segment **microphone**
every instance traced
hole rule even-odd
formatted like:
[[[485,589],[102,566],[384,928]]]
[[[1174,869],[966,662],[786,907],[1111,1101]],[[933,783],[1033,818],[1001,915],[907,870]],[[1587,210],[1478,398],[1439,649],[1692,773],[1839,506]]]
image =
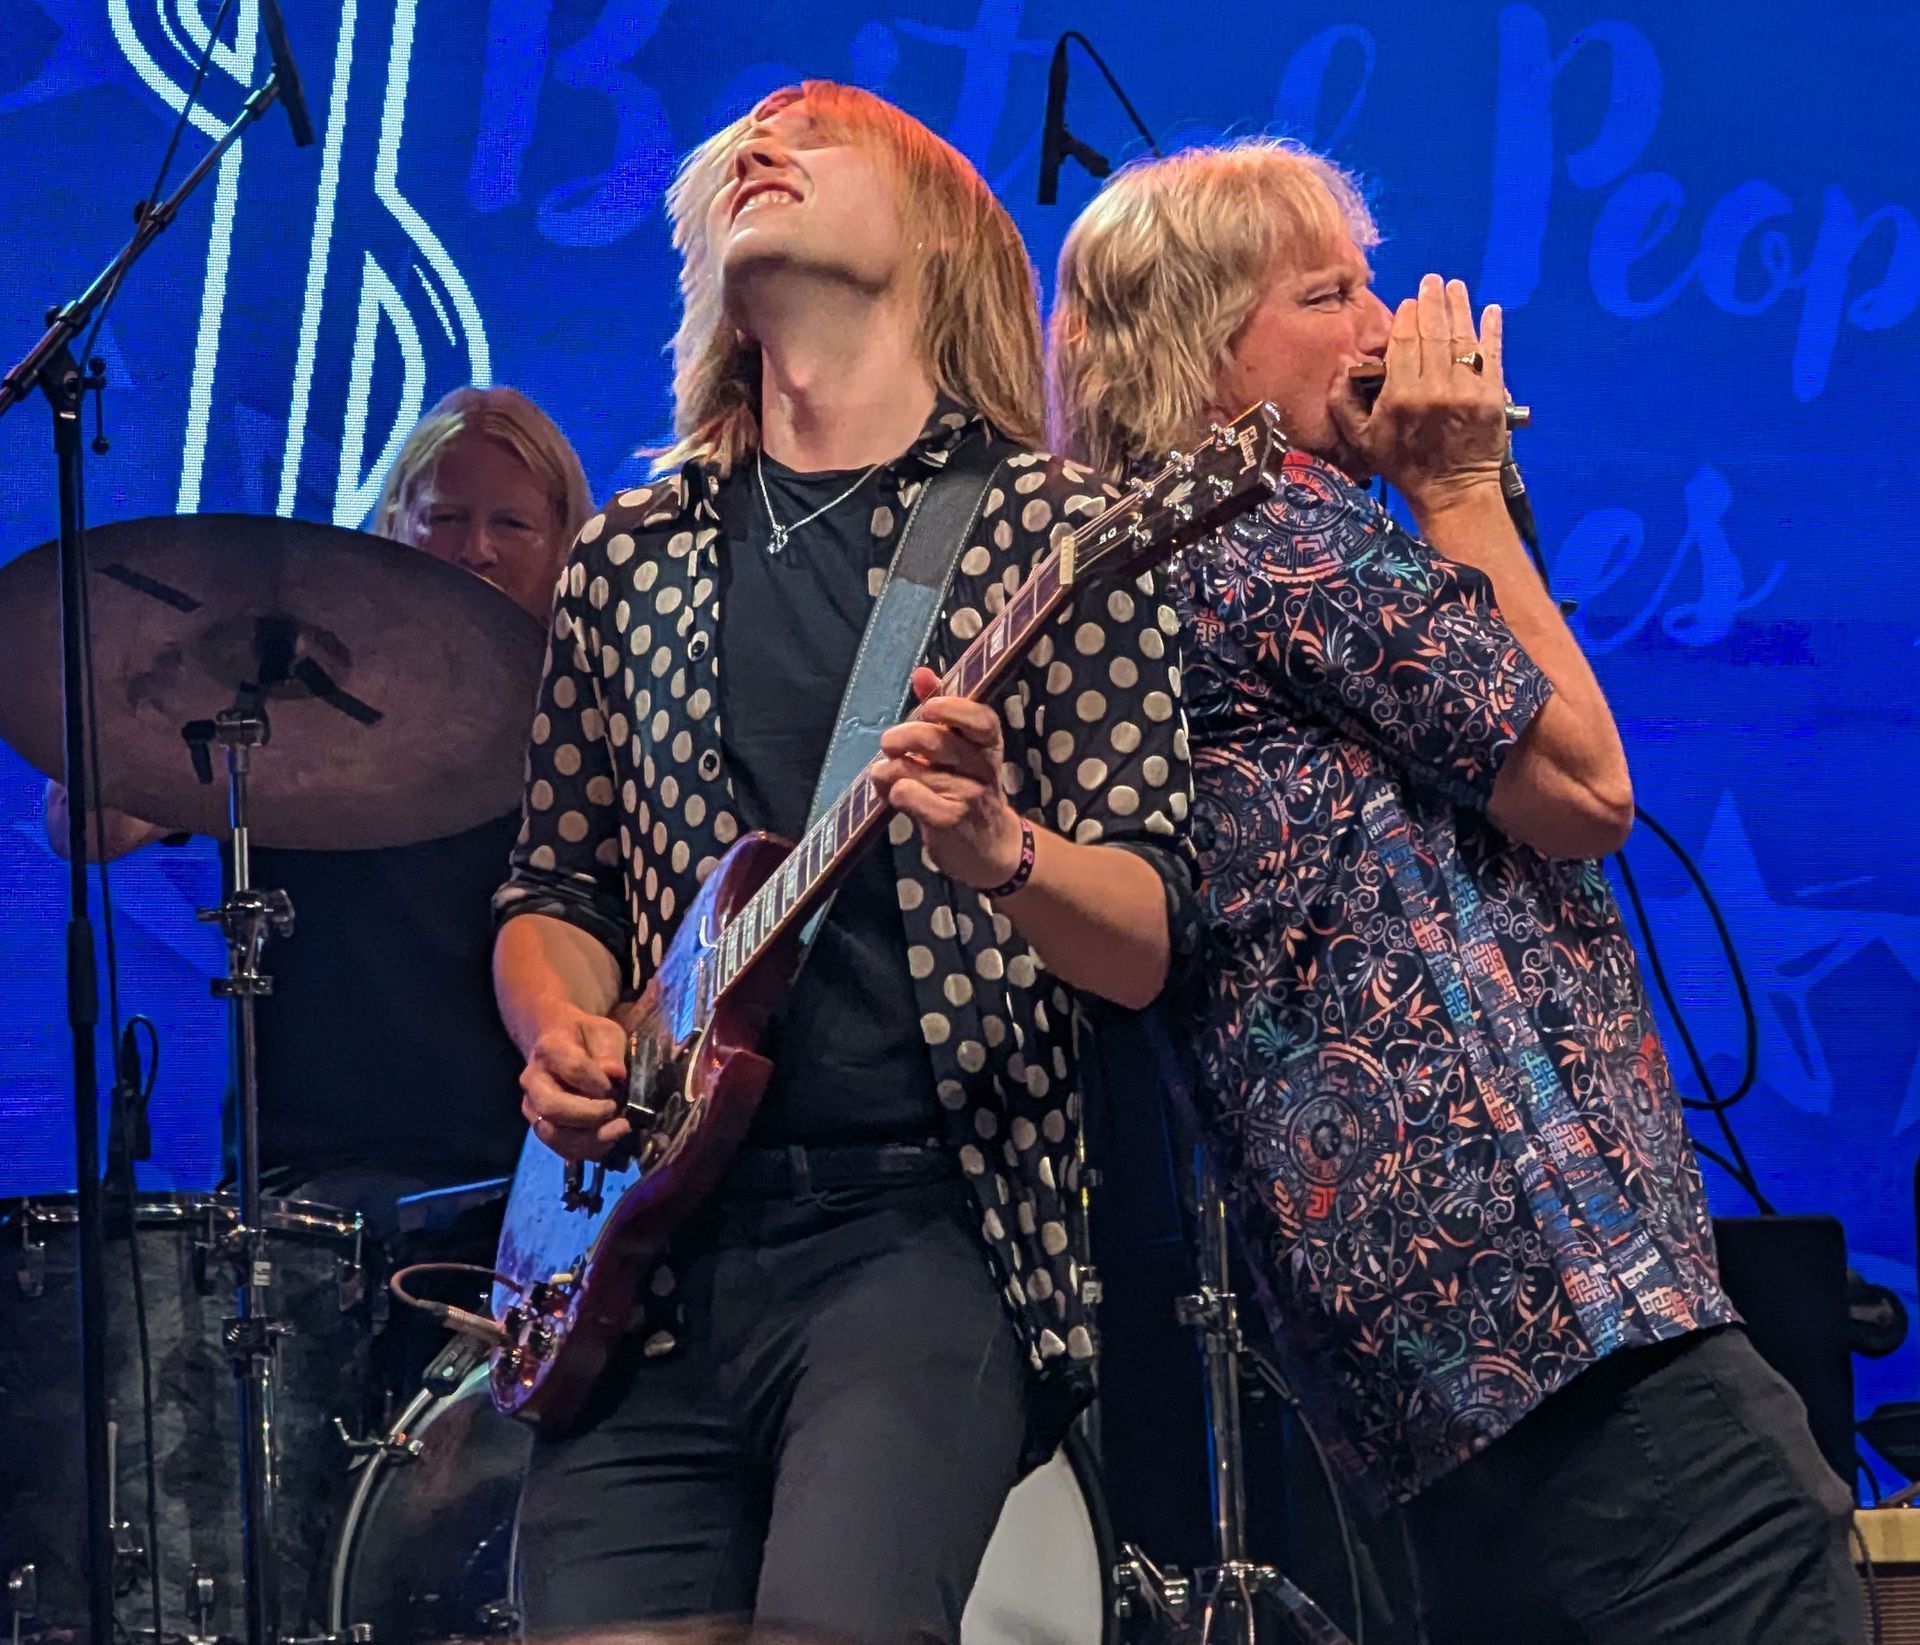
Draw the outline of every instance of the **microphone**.
[[[1500,473],[1500,482],[1509,515],[1521,540],[1538,564],[1540,554],[1539,536],[1527,491],[1513,454],[1512,431],[1529,425],[1531,420],[1530,407],[1510,403],[1506,407],[1507,437]]]
[[[298,71],[287,36],[284,20],[277,0],[260,0],[260,16],[270,50],[278,98],[286,109],[296,146],[311,146],[316,139]]]
[[[1070,32],[1062,35],[1056,43],[1049,66],[1047,94],[1043,124],[1037,204],[1046,205],[1056,204],[1059,172],[1064,159],[1073,158],[1095,179],[1110,175],[1111,165],[1106,157],[1072,135],[1066,128],[1065,111],[1068,77],[1067,49],[1073,36]]]

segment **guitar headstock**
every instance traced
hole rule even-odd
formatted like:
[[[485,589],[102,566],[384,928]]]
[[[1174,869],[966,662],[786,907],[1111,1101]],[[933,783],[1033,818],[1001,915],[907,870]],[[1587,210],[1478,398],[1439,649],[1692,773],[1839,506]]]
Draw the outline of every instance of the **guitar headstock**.
[[[1274,406],[1261,402],[1224,427],[1216,425],[1207,438],[1187,452],[1176,452],[1157,472],[1130,485],[1119,503],[1079,532],[1061,551],[1063,582],[1133,575],[1162,561],[1271,497],[1279,483],[1281,462],[1288,449]]]

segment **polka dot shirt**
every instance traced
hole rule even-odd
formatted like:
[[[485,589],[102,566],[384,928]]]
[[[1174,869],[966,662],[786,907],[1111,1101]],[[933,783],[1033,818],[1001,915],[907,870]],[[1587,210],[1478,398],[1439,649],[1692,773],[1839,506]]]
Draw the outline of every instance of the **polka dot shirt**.
[[[718,474],[697,462],[649,486],[624,492],[584,526],[560,578],[529,750],[522,830],[494,908],[499,921],[536,912],[586,929],[612,950],[636,992],[660,961],[680,914],[741,830],[724,756],[718,705],[719,556],[728,551],[714,505]],[[986,1249],[1039,1381],[1036,1432],[1045,1444],[1089,1394],[1095,1345],[1067,1232],[1069,1204],[1079,1185],[1080,1096],[1074,1057],[1078,1003],[987,899],[935,870],[908,819],[896,816],[887,833],[920,1025]],[[1021,813],[1069,838],[1137,852],[1163,877],[1175,953],[1192,949],[1197,923],[1184,830],[1192,791],[1175,647],[1177,616],[1153,576],[1084,584],[1002,690],[1006,790]],[[943,674],[1061,535],[1103,509],[1115,493],[1088,470],[994,440],[1003,458],[950,587],[926,661]],[[872,530],[883,540],[897,531],[927,478],[981,419],[943,401],[912,448],[885,471],[891,500],[876,507]],[[647,1325],[660,1352],[673,1348],[672,1275],[658,1274]]]

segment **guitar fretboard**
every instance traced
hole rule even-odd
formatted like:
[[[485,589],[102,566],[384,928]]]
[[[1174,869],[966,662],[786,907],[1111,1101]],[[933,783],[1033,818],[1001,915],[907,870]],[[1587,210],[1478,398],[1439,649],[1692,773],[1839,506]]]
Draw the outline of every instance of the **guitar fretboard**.
[[[800,918],[834,884],[888,809],[864,771],[823,813],[792,850],[779,869],[719,932],[701,980],[702,1015],[788,923]],[[985,625],[942,681],[938,694],[978,699],[991,689],[1031,646],[1041,628],[1066,600],[1067,589],[1062,580],[1062,553],[1058,549],[1042,562]],[[1082,537],[1096,535],[1123,503],[1082,529],[1073,540],[1077,551]]]

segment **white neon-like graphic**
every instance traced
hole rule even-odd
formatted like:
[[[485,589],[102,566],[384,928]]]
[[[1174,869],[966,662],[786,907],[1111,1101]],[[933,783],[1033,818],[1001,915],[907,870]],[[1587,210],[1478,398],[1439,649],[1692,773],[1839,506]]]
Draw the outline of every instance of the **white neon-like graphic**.
[[[323,312],[328,261],[334,229],[349,97],[354,38],[357,25],[357,0],[344,0],[336,47],[314,228],[310,246],[285,447],[276,511],[281,516],[292,515],[306,436],[319,329]]]
[[[468,338],[471,383],[488,387],[491,379],[490,352],[481,315],[466,283],[432,229],[397,188],[398,154],[404,123],[417,0],[397,0],[386,97],[374,175],[374,193],[421,251],[426,262],[445,288]]]
[[[188,405],[176,510],[183,514],[199,509],[216,374],[242,162],[242,148],[236,144],[219,166]],[[110,0],[110,18],[117,41],[140,77],[176,114],[186,106],[187,88],[168,77],[146,49],[132,19],[126,0]],[[251,79],[258,38],[257,0],[241,0],[233,47],[215,43],[211,63],[244,87]],[[180,22],[189,40],[182,42],[164,0],[154,0],[154,15],[169,40],[194,60],[207,49],[210,33],[198,13],[181,0]],[[189,122],[209,137],[219,137],[227,124],[203,104],[196,101]]]
[[[222,158],[218,171],[207,268],[188,404],[188,416],[176,512],[185,514],[199,511],[205,459],[226,294],[239,180],[241,156],[237,146]]]
[[[335,525],[358,527],[376,503],[386,471],[423,408],[425,362],[417,328],[397,287],[369,252],[364,257],[361,292],[346,411],[342,456],[333,516]],[[403,362],[403,383],[399,410],[378,457],[366,471],[361,468],[380,318],[383,313],[392,324]]]
[[[413,270],[435,313],[447,342],[451,345],[457,340],[452,320],[428,273],[415,263]]]
[[[226,71],[238,84],[247,85],[253,72],[258,19],[257,0],[242,0],[233,47],[217,41],[213,47],[212,64]],[[191,5],[185,0],[179,0],[180,23],[191,44],[190,51],[184,48],[181,53],[193,62],[208,49],[210,28],[199,14],[199,6],[211,0],[197,0]],[[167,20],[164,4],[156,0],[164,27]]]
[[[380,479],[422,406],[427,368],[418,325],[396,279],[364,252],[360,297],[341,433],[341,458],[333,489],[335,518],[343,524],[360,525],[378,493]],[[457,345],[464,330],[467,358],[466,380],[483,386],[491,382],[490,345],[472,292],[435,232],[397,186],[419,0],[396,0],[372,186],[374,197],[417,249],[421,260],[410,265],[448,343]],[[284,517],[294,509],[313,410],[312,397],[339,203],[360,0],[340,0],[340,24],[300,318],[276,511]],[[242,152],[236,147],[219,169],[188,402],[177,507],[183,514],[200,508],[239,198]],[[371,467],[363,468],[382,316],[391,323],[403,365],[400,415]],[[133,22],[133,0],[107,0],[109,17],[118,46],[143,83],[176,114],[186,106],[186,86],[163,71]],[[158,36],[188,64],[196,62],[212,40],[205,12],[210,0],[146,0]],[[212,42],[211,63],[243,86],[249,86],[260,39],[257,0],[239,0],[234,44]],[[197,101],[189,122],[207,138],[220,136],[227,122]]]
[[[177,115],[186,104],[186,88],[169,78],[150,55],[132,20],[128,0],[109,0],[109,16],[114,35],[124,55],[146,85]],[[259,18],[255,0],[241,0],[236,46],[249,65],[253,59]],[[190,117],[190,123],[209,138],[218,138],[227,124],[203,104],[197,103]],[[179,45],[179,38],[170,24],[164,0],[154,0],[153,11],[168,38]],[[216,54],[223,68],[237,54],[222,48]]]

